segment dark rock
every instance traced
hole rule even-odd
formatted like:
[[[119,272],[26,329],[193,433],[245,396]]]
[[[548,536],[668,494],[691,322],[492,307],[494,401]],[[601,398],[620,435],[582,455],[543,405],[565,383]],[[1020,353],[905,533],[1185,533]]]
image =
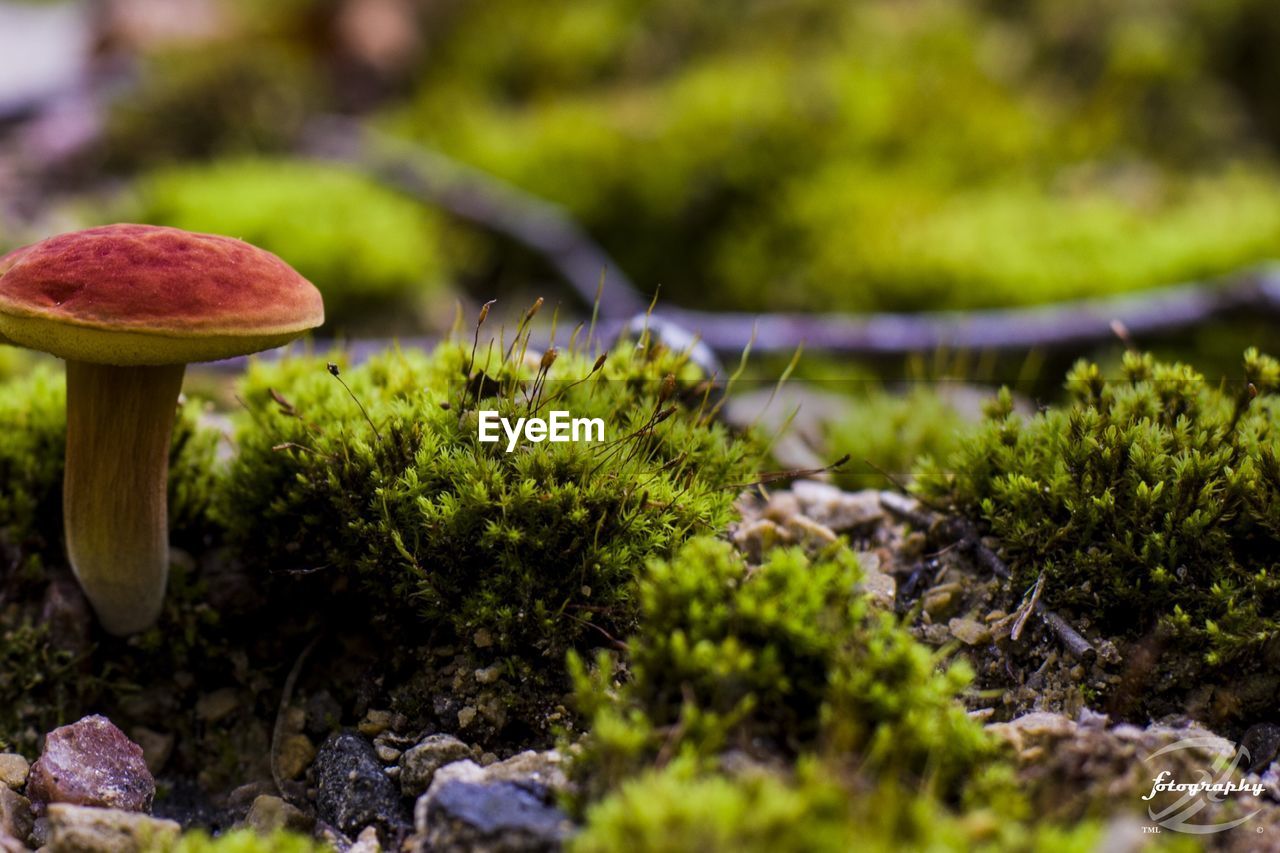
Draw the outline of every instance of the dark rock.
[[[305,733],[315,738],[324,738],[341,725],[342,715],[342,708],[338,701],[327,691],[322,690],[310,695],[307,699],[305,709]]]
[[[417,849],[437,851],[559,851],[572,831],[572,826],[565,814],[541,796],[523,785],[504,781],[487,783],[450,779],[434,786],[424,797],[423,825],[418,827]]]
[[[49,803],[60,803],[104,807],[136,812],[149,812],[155,792],[155,782],[146,764],[142,749],[105,717],[93,715],[49,733],[41,756],[31,768],[26,790],[38,814],[42,814]]]
[[[313,767],[317,788],[317,815],[320,820],[337,828],[353,839],[368,825],[376,826],[383,841],[391,846],[407,832],[409,823],[402,804],[398,787],[385,773],[372,745],[366,738],[351,730],[332,734],[319,749]]]
[[[1280,754],[1280,727],[1272,723],[1260,723],[1251,727],[1242,737],[1240,745],[1248,754],[1248,772],[1258,772],[1269,766]]]
[[[215,611],[225,616],[255,612],[263,607],[266,602],[258,577],[252,573],[239,561],[233,558],[229,549],[220,548],[209,551],[201,560],[199,573],[207,588],[206,600]]]
[[[241,816],[252,798],[247,799],[239,810],[217,805],[194,778],[169,775],[160,786],[164,793],[153,803],[152,816],[170,819],[180,824],[185,829],[200,828],[216,833],[230,827],[237,817]]]

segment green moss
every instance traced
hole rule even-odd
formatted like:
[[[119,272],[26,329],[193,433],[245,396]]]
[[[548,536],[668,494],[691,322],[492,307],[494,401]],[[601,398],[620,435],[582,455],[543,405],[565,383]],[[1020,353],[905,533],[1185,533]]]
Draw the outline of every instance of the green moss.
[[[919,457],[947,458],[957,448],[961,438],[972,429],[966,418],[949,403],[944,395],[928,387],[914,387],[902,393],[885,390],[874,390],[853,398],[847,414],[824,425],[827,456],[835,460],[848,454],[850,461],[833,475],[837,484],[846,489],[887,488],[891,486],[886,473],[905,483]]]
[[[991,411],[989,421],[948,463],[925,465],[919,486],[930,499],[978,521],[997,538],[1013,572],[1010,592],[1018,597],[1044,577],[1042,600],[1113,635],[1137,639],[1154,632],[1175,643],[1164,651],[1167,682],[1184,690],[1209,677],[1239,682],[1263,662],[1266,648],[1280,627],[1275,616],[1280,599],[1274,556],[1280,543],[1280,437],[1274,429],[1280,363],[1249,350],[1237,381],[1212,383],[1190,368],[1129,354],[1124,359],[1121,377],[1109,381],[1096,365],[1081,362],[1068,377],[1069,404],[1026,419],[1012,414],[1007,394]],[[1251,701],[1265,701],[1276,686],[1264,676]]]
[[[102,165],[110,170],[129,171],[190,159],[206,159],[214,156],[278,151],[290,147],[300,133],[307,111],[316,105],[318,87],[313,72],[300,51],[284,43],[264,40],[235,41],[202,45],[200,50],[176,49],[144,56],[139,87],[111,104],[101,144]]]
[[[1143,173],[1141,192],[1126,186],[1112,174],[1086,175],[1062,187],[1017,178],[964,187],[924,183],[915,175],[878,172],[873,164],[838,164],[794,184],[772,218],[764,217],[742,231],[718,261],[723,280],[742,283],[738,294],[746,299],[752,274],[788,284],[782,306],[805,308],[832,306],[856,310],[913,310],[978,308],[1092,297],[1220,275],[1275,256],[1280,249],[1280,204],[1276,200],[1276,177],[1269,171],[1235,169],[1189,181],[1173,174]],[[807,259],[796,266],[794,254]]]
[[[19,617],[12,609],[0,614],[0,751],[17,750],[32,756],[41,736],[51,728],[69,721],[67,717],[80,707],[84,696],[93,694],[97,687],[92,677],[80,673],[75,653],[55,648],[49,642],[48,627]]]
[[[1032,303],[1126,291],[1224,273],[1280,252],[1280,212],[1274,156],[1259,145],[1254,116],[1280,127],[1251,66],[1273,73],[1259,32],[1274,32],[1277,17],[1256,0],[1211,9],[1202,3],[1127,8],[1088,3],[1079,13],[1046,1],[1022,11],[985,3],[745,3],[694,12],[666,3],[600,2],[587,9],[505,0],[440,14],[416,102],[390,118],[391,126],[567,207],[643,286],[660,283],[679,300],[742,309],[910,310]]]
[[[711,768],[726,749],[739,749],[773,758],[829,749],[851,763],[915,785],[924,783],[947,796],[956,796],[968,774],[996,753],[994,745],[954,699],[971,677],[964,665],[940,671],[935,655],[914,641],[890,614],[874,612],[856,588],[859,574],[851,552],[841,549],[811,563],[799,550],[773,550],[763,565],[753,569],[726,543],[701,537],[687,544],[673,559],[652,561],[639,586],[641,617],[638,632],[626,641],[630,678],[614,691],[607,658],[593,675],[573,658],[579,706],[592,718],[591,739],[579,765],[589,796],[612,788],[642,767],[678,754]]]
[[[739,781],[717,776],[697,776],[679,763],[663,771],[646,773],[624,783],[618,792],[589,809],[585,829],[574,840],[570,849],[578,853],[603,853],[616,850],[655,851],[697,850],[702,851],[840,851],[865,848],[866,836],[847,820],[848,795],[826,780],[815,780],[792,787],[774,776],[760,773]]]
[[[41,363],[24,375],[0,385],[0,482],[5,483],[0,495],[0,540],[9,542],[27,556],[48,556],[59,550],[61,538],[61,483],[63,476],[66,431],[64,378],[59,368]],[[192,400],[181,407],[171,443],[169,497],[171,525],[179,539],[196,537],[205,530],[215,485],[218,432],[197,425],[202,404]]]
[[[58,546],[60,539],[60,501],[65,445],[65,388],[61,371],[41,364],[27,375],[5,382],[0,397],[0,480],[5,486],[0,492],[0,537],[25,553],[38,553]]]
[[[676,762],[662,770],[648,771],[623,783],[618,791],[589,809],[585,827],[569,844],[573,853],[592,853],[625,849],[637,853],[670,853],[695,850],[710,853],[770,853],[781,851],[842,853],[849,850],[1008,851],[1043,850],[1059,853],[1089,853],[1096,850],[1109,829],[1103,821],[1085,819],[1070,826],[1038,825],[978,806],[966,812],[951,811],[930,796],[885,784],[851,789],[830,768],[804,761],[795,773],[785,776],[758,769],[733,777],[695,773],[686,762]],[[1199,844],[1185,837],[1153,838],[1144,850],[1198,850]]]
[[[329,847],[306,836],[282,830],[278,830],[262,836],[250,830],[235,830],[213,838],[201,831],[183,833],[176,843],[159,848],[155,853],[324,853]]]
[[[345,589],[364,598],[360,618],[394,630],[399,644],[467,642],[483,631],[483,653],[501,662],[508,678],[532,674],[559,683],[566,648],[595,645],[626,634],[634,624],[633,578],[646,557],[668,553],[692,534],[728,524],[735,485],[752,478],[753,448],[708,419],[698,397],[671,396],[679,378],[693,380],[698,374],[684,356],[647,343],[608,352],[598,370],[582,355],[562,351],[548,372],[521,356],[525,345],[518,341],[508,359],[481,351],[467,383],[470,343],[447,342],[432,353],[387,352],[341,374],[351,393],[315,358],[255,365],[240,392],[248,407],[237,432],[239,451],[224,492],[223,517],[240,558],[261,569],[310,572],[325,578],[325,598]],[[508,454],[504,444],[478,442],[477,408],[491,409],[515,420],[551,401],[576,417],[601,417],[606,425],[606,443],[526,443]]]
[[[41,734],[133,691],[158,672],[177,672],[226,653],[206,632],[218,620],[206,601],[205,588],[186,567],[174,566],[161,625],[127,641],[106,641],[111,648],[95,659],[87,613],[69,604],[50,606],[51,582],[72,584],[61,548],[61,491],[65,442],[65,393],[61,369],[41,363],[25,375],[0,384],[0,566],[7,605],[0,614],[0,743],[30,751]],[[203,546],[211,532],[209,513],[215,487],[217,433],[198,425],[199,402],[189,402],[180,409],[171,450],[169,497],[174,542],[181,547]]]
[[[427,298],[438,295],[445,272],[442,220],[422,206],[346,169],[291,159],[235,159],[159,171],[143,177],[136,186],[136,206],[122,218],[237,237],[278,254],[319,287],[324,296],[329,326],[347,328],[372,311],[415,309]]]

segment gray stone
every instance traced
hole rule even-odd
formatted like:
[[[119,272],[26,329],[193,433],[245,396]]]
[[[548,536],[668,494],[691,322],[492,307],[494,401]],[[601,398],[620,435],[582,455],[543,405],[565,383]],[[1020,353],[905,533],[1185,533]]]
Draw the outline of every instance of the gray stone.
[[[878,492],[868,491],[849,493],[829,484],[806,480],[801,480],[793,484],[792,491],[806,516],[836,532],[842,532],[867,528],[879,522],[883,515]]]
[[[862,575],[858,585],[859,589],[866,594],[871,602],[882,609],[892,610],[896,596],[896,580],[890,575],[881,570],[879,557],[875,553],[859,552],[857,556]]]
[[[502,761],[493,763],[483,768],[483,778],[487,781],[509,781],[527,786],[532,785],[540,786],[555,792],[567,790],[568,780],[563,767],[563,757],[559,751],[551,750],[540,752],[529,750]]]
[[[31,768],[26,791],[39,815],[49,803],[68,803],[87,806],[98,806],[137,812],[149,811],[155,792],[155,782],[144,758],[143,750],[129,739],[105,717],[94,715],[50,732],[47,736],[43,753]]]
[[[470,757],[471,749],[456,737],[446,734],[436,734],[428,737],[401,755],[399,764],[401,771],[400,778],[401,790],[406,797],[417,797],[428,789],[437,770],[446,765]]]
[[[572,832],[572,825],[564,813],[542,796],[517,783],[501,781],[488,783],[449,779],[434,784],[420,801],[418,812],[420,817],[415,838],[418,850],[445,851],[555,851],[561,848]]]
[[[35,816],[32,810],[31,804],[26,798],[9,788],[0,786],[0,836],[7,836],[19,840],[27,839],[33,828]]]
[[[457,761],[438,769],[427,792],[417,800],[415,808],[415,834],[410,848],[414,850],[538,851],[559,849],[572,831],[572,824],[555,805],[555,795],[568,787],[561,754],[552,750],[544,752],[527,751],[506,760],[483,767],[470,760]]]
[[[163,847],[177,838],[181,831],[180,825],[173,821],[158,819],[134,812],[61,803],[55,803],[48,807],[48,832],[47,853],[142,853]]]
[[[355,837],[367,826],[374,825],[385,842],[397,838],[407,829],[407,819],[403,813],[399,788],[385,773],[371,743],[357,732],[345,731],[332,734],[319,749],[313,766],[317,787],[317,815],[320,820],[330,824],[350,837]]]

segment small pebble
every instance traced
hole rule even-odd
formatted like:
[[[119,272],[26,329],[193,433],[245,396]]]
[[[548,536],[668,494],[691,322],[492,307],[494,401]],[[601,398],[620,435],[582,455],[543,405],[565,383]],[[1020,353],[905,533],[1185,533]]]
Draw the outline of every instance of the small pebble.
[[[174,735],[166,733],[162,733],[146,727],[139,726],[131,730],[130,734],[133,740],[141,747],[147,767],[153,775],[159,773],[163,768],[171,755],[174,744]]]
[[[21,795],[7,787],[0,786],[0,837],[8,836],[18,840],[26,840],[32,831],[35,817],[30,801]]]
[[[0,784],[15,790],[22,788],[26,783],[30,767],[29,762],[21,755],[14,753],[2,753],[0,757]]]
[[[401,775],[400,779],[402,793],[407,797],[415,797],[423,793],[430,785],[438,769],[451,763],[471,757],[471,749],[463,742],[454,736],[446,734],[435,734],[426,738],[420,743],[404,753],[400,760]]]
[[[281,739],[277,756],[277,767],[282,777],[288,779],[298,779],[313,761],[316,755],[316,750],[310,739],[305,734],[292,734]]]
[[[990,640],[990,629],[984,624],[973,619],[965,618],[952,618],[949,622],[947,627],[953,637],[970,646],[974,646],[986,643]]]
[[[105,717],[94,715],[50,732],[46,737],[44,752],[31,768],[26,791],[40,815],[49,803],[66,803],[142,812],[149,811],[155,792],[155,781],[146,764],[142,748],[133,742]]]
[[[240,703],[239,692],[234,688],[227,687],[201,696],[196,703],[195,709],[198,718],[207,723],[216,723],[228,717],[236,710]]]
[[[369,737],[373,737],[387,730],[392,725],[393,715],[391,711],[385,710],[376,710],[370,709],[357,727],[361,733]]]
[[[261,795],[256,798],[244,819],[243,824],[263,835],[282,829],[309,834],[314,827],[315,820],[279,796]]]
[[[49,807],[47,853],[140,853],[144,851],[168,849],[181,833],[181,826],[174,821],[158,819],[131,811],[57,803]]]

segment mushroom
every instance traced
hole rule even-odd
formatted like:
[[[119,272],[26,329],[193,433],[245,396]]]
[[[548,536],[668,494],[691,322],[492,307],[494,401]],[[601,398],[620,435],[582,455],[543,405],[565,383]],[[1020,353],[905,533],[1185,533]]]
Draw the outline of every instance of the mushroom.
[[[324,321],[322,298],[315,287],[275,255],[235,239],[156,226],[117,224],[52,237],[0,257],[0,341],[50,353],[66,360],[67,432],[64,489],[64,528],[68,561],[106,631],[123,636],[149,628],[160,614],[168,573],[167,476],[170,438],[186,363],[235,357],[282,345]]]

